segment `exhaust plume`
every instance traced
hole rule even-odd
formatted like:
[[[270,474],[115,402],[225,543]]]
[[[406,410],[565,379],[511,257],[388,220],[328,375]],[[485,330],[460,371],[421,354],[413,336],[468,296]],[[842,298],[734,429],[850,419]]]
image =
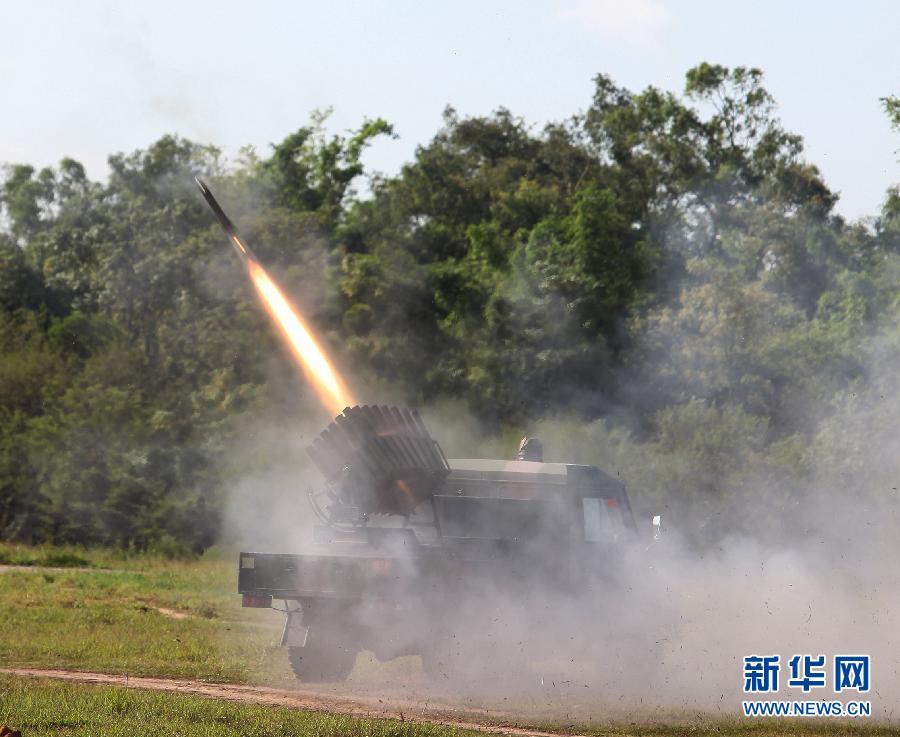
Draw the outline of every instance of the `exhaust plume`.
[[[278,326],[286,339],[294,357],[304,372],[321,402],[333,415],[337,415],[354,403],[344,383],[310,329],[295,308],[258,262],[248,258],[247,267],[252,281],[269,315]]]

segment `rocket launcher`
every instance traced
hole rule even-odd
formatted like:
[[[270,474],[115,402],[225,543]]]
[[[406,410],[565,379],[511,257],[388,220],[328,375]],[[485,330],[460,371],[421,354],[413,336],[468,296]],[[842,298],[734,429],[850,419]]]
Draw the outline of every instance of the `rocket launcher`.
[[[335,486],[343,502],[357,507],[364,515],[383,514],[408,515],[421,502],[431,497],[450,472],[450,467],[437,442],[432,439],[419,414],[414,410],[383,406],[366,405],[346,408],[306,450],[329,483]]]

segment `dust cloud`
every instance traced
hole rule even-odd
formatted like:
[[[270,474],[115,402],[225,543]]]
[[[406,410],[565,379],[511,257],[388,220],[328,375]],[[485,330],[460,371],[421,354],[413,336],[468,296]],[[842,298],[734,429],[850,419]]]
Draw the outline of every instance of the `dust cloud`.
[[[432,649],[431,681],[384,667],[364,677],[355,672],[350,681],[386,690],[404,689],[527,714],[590,720],[617,714],[713,713],[737,717],[743,695],[745,655],[778,655],[781,659],[779,699],[871,699],[874,716],[890,720],[898,707],[900,647],[900,531],[897,496],[900,444],[895,422],[899,414],[895,354],[888,339],[876,336],[865,359],[866,376],[842,396],[828,398],[821,411],[826,418],[804,451],[811,472],[784,480],[771,472],[722,491],[727,501],[706,509],[680,488],[647,490],[646,469],[671,460],[650,442],[638,442],[616,427],[564,418],[547,418],[526,429],[543,440],[546,461],[592,463],[627,483],[637,523],[637,539],[596,550],[599,577],[590,587],[566,587],[542,564],[565,556],[564,541],[548,532],[528,545],[526,565],[535,564],[524,577],[519,569],[500,585],[474,577],[425,582],[436,609],[424,607],[418,560],[402,560],[397,577],[410,582],[410,591],[395,603],[421,610],[401,620],[361,606],[354,621],[384,645],[382,657],[421,650],[423,641]],[[310,552],[315,521],[307,495],[324,484],[303,450],[328,421],[313,410],[303,419],[269,418],[244,435],[241,453],[256,464],[235,477],[228,517],[229,534],[247,549],[269,552]],[[422,410],[426,423],[448,457],[514,457],[517,434],[486,435],[459,402],[445,401]],[[863,654],[872,656],[872,692],[833,694],[832,658],[838,654]],[[795,653],[827,656],[827,687],[806,694],[788,687],[788,662]],[[661,540],[653,540],[650,518],[662,511],[664,530]],[[391,387],[379,387],[368,403],[395,401]],[[374,525],[396,522],[373,518]]]

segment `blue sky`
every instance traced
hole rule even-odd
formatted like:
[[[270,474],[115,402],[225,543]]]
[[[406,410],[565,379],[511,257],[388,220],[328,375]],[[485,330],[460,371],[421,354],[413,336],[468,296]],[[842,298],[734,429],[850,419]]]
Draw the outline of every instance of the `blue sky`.
[[[635,91],[650,85],[680,92],[686,69],[701,61],[762,67],[786,127],[805,137],[808,159],[820,167],[829,185],[842,193],[838,211],[851,218],[876,214],[888,186],[900,180],[897,161],[900,135],[892,133],[878,101],[881,96],[900,93],[900,54],[896,45],[900,2],[713,2],[706,0],[562,0],[558,2],[379,2],[231,2],[101,2],[36,2],[0,3],[4,42],[0,50],[0,161],[51,164],[68,155],[84,162],[93,178],[105,176],[107,154],[144,147],[168,131],[221,146],[230,155],[247,143],[261,150],[307,122],[312,109],[334,107],[329,128],[338,131],[357,126],[364,117],[384,117],[395,125],[399,140],[381,142],[366,155],[370,168],[393,174],[440,127],[442,110],[450,103],[462,114],[485,114],[502,105],[536,125],[570,116],[590,104],[593,76],[601,71]]]

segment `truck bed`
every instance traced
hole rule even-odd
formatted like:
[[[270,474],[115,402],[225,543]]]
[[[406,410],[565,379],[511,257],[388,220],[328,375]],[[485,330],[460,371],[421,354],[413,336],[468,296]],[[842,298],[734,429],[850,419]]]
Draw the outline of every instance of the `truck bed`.
[[[269,606],[272,599],[299,600],[306,598],[392,598],[415,593],[418,587],[425,587],[439,580],[443,588],[449,588],[456,582],[470,585],[477,579],[501,578],[507,585],[519,580],[526,582],[533,569],[526,558],[516,561],[507,556],[490,555],[483,548],[480,555],[461,556],[445,548],[433,549],[423,548],[415,555],[387,556],[376,551],[361,551],[353,554],[339,553],[284,554],[253,552],[240,552],[238,591],[243,596],[245,606]]]

